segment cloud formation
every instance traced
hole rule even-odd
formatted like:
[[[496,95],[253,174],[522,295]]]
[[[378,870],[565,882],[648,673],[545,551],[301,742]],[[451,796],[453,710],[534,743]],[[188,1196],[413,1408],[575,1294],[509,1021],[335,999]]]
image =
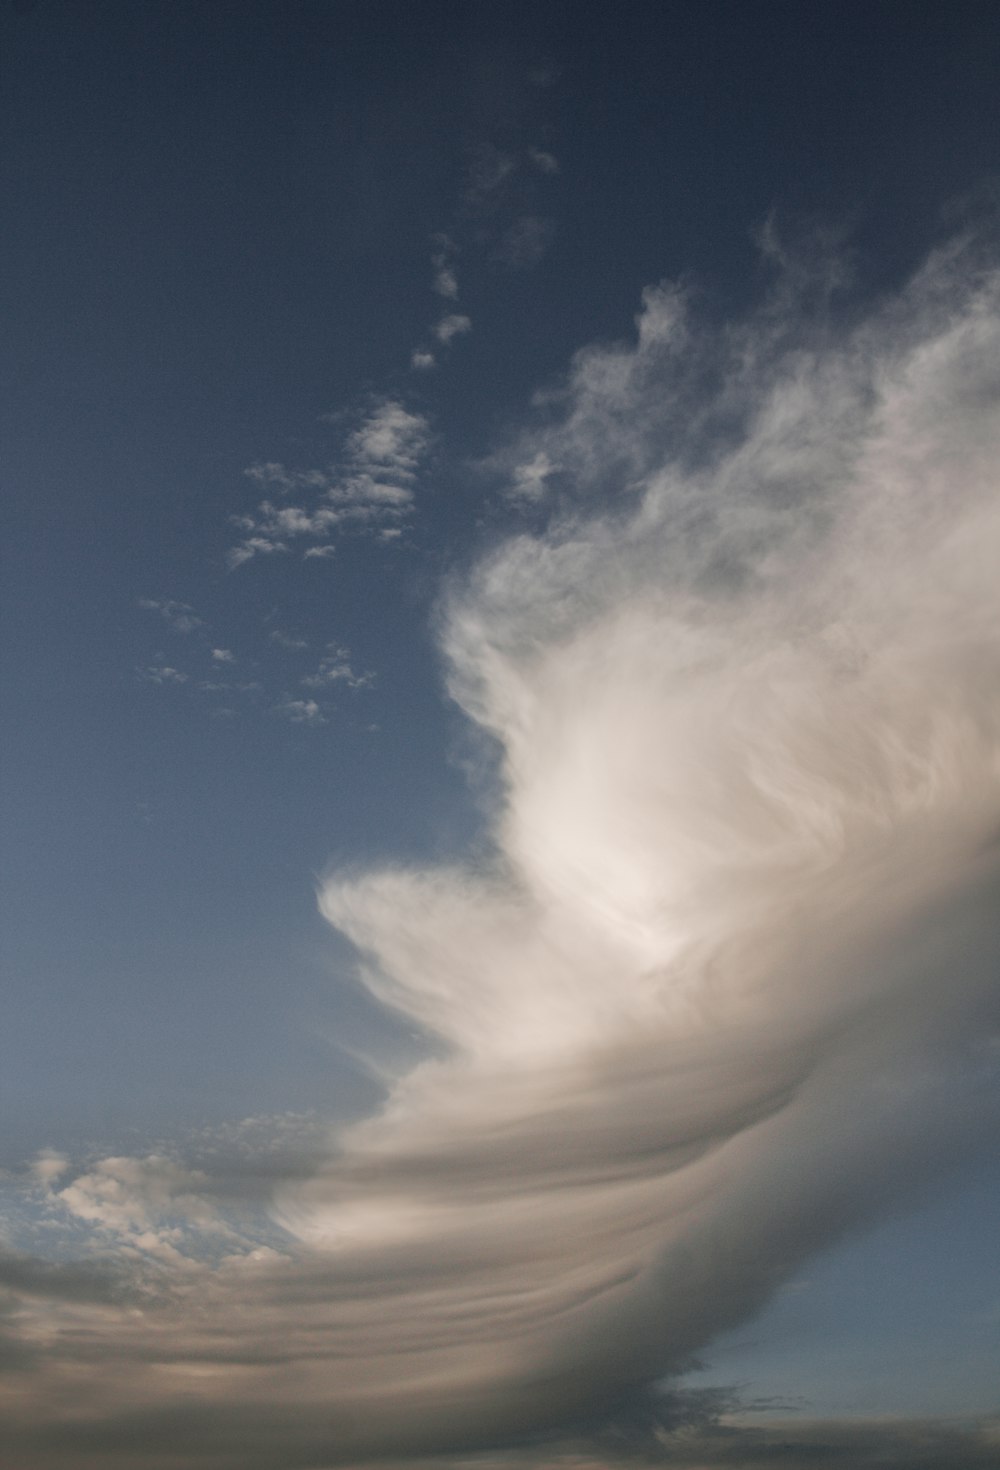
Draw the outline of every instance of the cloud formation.
[[[305,548],[305,558],[323,558],[334,553],[334,538],[348,531],[369,533],[391,540],[412,510],[417,471],[430,443],[430,425],[425,417],[409,410],[396,398],[382,398],[373,403],[344,441],[342,461],[325,469],[293,470],[278,462],[255,463],[245,473],[256,485],[284,498],[280,503],[268,497],[259,503],[255,513],[233,518],[244,536],[228,553],[228,565],[234,570],[257,556],[289,551],[291,543],[301,537],[313,543]],[[293,494],[299,503],[288,503]]]
[[[753,1428],[654,1392],[720,1332],[758,1311],[805,1258],[902,1201],[918,1183],[994,1138],[999,1116],[996,890],[1000,874],[1000,497],[1000,273],[994,255],[968,239],[934,253],[901,294],[852,325],[838,327],[826,261],[794,259],[754,318],[716,331],[699,323],[678,287],[647,291],[633,342],[585,349],[502,456],[515,497],[546,524],[512,535],[451,590],[440,619],[452,694],[496,757],[496,794],[486,854],[450,867],[331,876],[319,895],[322,911],[363,955],[362,983],[431,1043],[426,1060],[393,1082],[383,1109],[342,1132],[325,1160],[273,1181],[273,1242],[157,1257],[156,1298],[141,1310],[22,1301],[15,1346],[46,1342],[5,1407],[25,1470],[117,1465],[219,1470],[414,1461],[590,1468],[650,1457],[681,1465],[831,1464],[988,1464],[997,1429]],[[212,1179],[113,1159],[48,1185],[81,1218],[143,1232],[213,1196]],[[349,455],[413,476],[427,430],[397,404],[360,428]],[[309,723],[315,700],[288,702]]]

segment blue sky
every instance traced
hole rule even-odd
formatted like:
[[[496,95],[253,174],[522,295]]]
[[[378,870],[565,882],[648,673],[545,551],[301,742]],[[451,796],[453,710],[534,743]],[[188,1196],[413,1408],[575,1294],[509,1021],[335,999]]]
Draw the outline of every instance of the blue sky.
[[[3,738],[2,1258],[8,1295],[12,1454],[29,1470],[144,1464],[150,1435],[164,1446],[157,1470],[379,1463],[611,1466],[645,1454],[679,1465],[766,1463],[776,1434],[800,1463],[986,1464],[995,1445],[1000,1314],[995,883],[990,846],[998,826],[995,605],[1000,21],[992,4],[722,4],[74,3],[29,0],[3,10]],[[111,1374],[128,1344],[147,1369],[79,1404],[65,1385]],[[233,1347],[242,1290],[256,1303],[257,1380]],[[379,1322],[398,1322],[411,1364],[392,1393]],[[197,1290],[215,1311],[211,1352],[194,1320]],[[261,1407],[252,1455],[240,1428],[249,1402]]]

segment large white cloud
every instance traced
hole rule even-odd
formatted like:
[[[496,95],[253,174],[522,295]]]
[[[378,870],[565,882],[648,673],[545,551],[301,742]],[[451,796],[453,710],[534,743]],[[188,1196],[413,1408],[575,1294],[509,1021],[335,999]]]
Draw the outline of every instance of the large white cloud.
[[[331,1159],[277,1193],[275,1215],[295,1243],[188,1269],[140,1319],[64,1304],[88,1334],[59,1338],[25,1385],[22,1412],[60,1404],[37,1464],[137,1463],[153,1434],[165,1465],[316,1465],[477,1450],[599,1419],[684,1364],[720,1330],[756,1310],[806,1255],[874,1216],[995,1128],[1000,792],[1000,271],[968,240],[935,254],[904,293],[851,327],[838,326],[823,290],[834,277],[796,267],[753,321],[710,332],[673,288],[647,292],[634,343],[580,352],[565,383],[540,400],[541,421],[507,446],[511,485],[542,464],[531,513],[549,496],[548,523],[512,536],[452,591],[441,620],[453,694],[496,751],[498,795],[484,852],[455,867],[331,878],[320,895],[323,912],[364,954],[364,983],[431,1037],[435,1054],[394,1084],[383,1111],[343,1134]]]

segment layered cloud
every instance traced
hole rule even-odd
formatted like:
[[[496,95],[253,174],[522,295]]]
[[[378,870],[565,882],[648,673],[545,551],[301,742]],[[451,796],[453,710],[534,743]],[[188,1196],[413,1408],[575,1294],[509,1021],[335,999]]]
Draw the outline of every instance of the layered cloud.
[[[115,1259],[157,1271],[142,1304],[21,1292],[14,1343],[26,1353],[6,1414],[25,1470],[118,1465],[217,1470],[407,1462],[603,1466],[637,1455],[677,1464],[876,1464],[989,1463],[996,1430],[755,1429],[662,1388],[723,1330],[755,1313],[806,1257],[897,1205],[921,1182],[993,1139],[999,1118],[996,891],[1000,872],[1000,486],[1000,274],[992,254],[966,239],[936,253],[898,297],[843,326],[829,299],[837,275],[823,259],[788,261],[773,294],[753,319],[715,331],[700,323],[677,287],[647,291],[633,342],[584,350],[500,457],[510,497],[542,524],[513,533],[448,594],[440,620],[452,694],[496,761],[492,817],[479,855],[450,867],[331,877],[320,893],[322,912],[361,952],[363,984],[429,1041],[427,1059],[392,1083],[383,1109],[340,1134],[324,1159],[258,1173],[275,1235],[196,1250],[187,1241],[203,1207],[206,1240],[224,1216],[227,1180],[150,1160],[35,1172],[56,1207],[126,1236]],[[412,476],[427,431],[391,415],[368,425],[350,454]],[[350,662],[334,649],[315,677],[347,681]],[[183,1266],[156,1247],[159,1208],[170,1244]]]

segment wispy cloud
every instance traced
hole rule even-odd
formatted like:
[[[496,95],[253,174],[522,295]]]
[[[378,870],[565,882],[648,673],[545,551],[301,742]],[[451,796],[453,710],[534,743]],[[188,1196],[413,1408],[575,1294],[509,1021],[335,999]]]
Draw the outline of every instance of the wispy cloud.
[[[292,723],[313,726],[321,725],[326,723],[326,718],[316,700],[312,699],[288,699],[274,706],[274,710]]]
[[[531,458],[515,464],[511,467],[511,481],[505,488],[507,496],[514,502],[533,503],[542,499],[546,494],[549,478],[554,468],[547,452],[543,449],[538,449]]]
[[[268,555],[289,550],[287,544],[279,539],[276,532],[270,524],[268,502],[263,502],[260,508],[264,518],[259,522],[249,518],[240,518],[243,529],[254,528],[256,533],[245,538],[228,552],[227,559],[230,569],[235,569],[259,555]]]
[[[316,689],[327,688],[332,685],[342,683],[355,690],[372,686],[376,676],[370,672],[357,673],[351,665],[349,649],[330,643],[326,654],[321,660],[317,669],[311,674],[304,676],[301,681],[304,687]]]
[[[200,691],[211,694],[220,693],[235,693],[247,695],[254,695],[262,692],[262,684],[257,680],[242,680],[235,682],[224,680],[201,680],[197,686]]]
[[[454,264],[456,246],[450,238],[442,235],[437,237],[437,247],[432,255],[433,279],[433,287],[437,294],[447,299],[455,300],[458,295],[458,282]]]
[[[538,264],[545,254],[554,235],[554,226],[551,220],[532,214],[526,214],[519,217],[505,230],[493,251],[493,258],[510,269],[529,269]]]
[[[433,328],[434,335],[441,344],[447,346],[457,336],[466,334],[472,330],[472,322],[468,316],[457,313],[452,313],[440,319]]]
[[[214,1214],[203,1196],[204,1177],[167,1157],[154,1155],[145,1158],[119,1157],[106,1158],[59,1190],[55,1196],[59,1203],[78,1219],[148,1247],[152,1244],[151,1228],[164,1216],[181,1217],[203,1228],[216,1223]],[[157,1235],[157,1246],[168,1243]]]
[[[559,162],[555,155],[547,150],[532,146],[527,149],[529,160],[541,173],[548,175],[556,174],[559,170]]]
[[[384,399],[370,412],[348,438],[346,448],[352,463],[360,470],[375,474],[385,474],[400,479],[411,479],[427,446],[429,426],[423,417],[408,410],[398,400]]]
[[[328,480],[327,475],[321,470],[307,470],[289,471],[281,462],[257,462],[243,471],[247,477],[262,488],[287,494],[302,490],[320,490],[326,487]]]
[[[68,1170],[70,1166],[70,1159],[64,1154],[52,1149],[45,1149],[38,1154],[30,1166],[31,1174],[36,1181],[47,1187]]]
[[[455,261],[462,244],[468,253],[466,259],[474,262],[477,258],[511,270],[528,270],[543,259],[555,234],[555,222],[537,209],[542,183],[559,172],[559,161],[553,152],[534,143],[500,147],[494,139],[483,138],[473,147],[459,206],[449,230],[435,235],[431,258],[433,290],[441,297],[457,305],[460,293]],[[457,311],[447,314],[429,329],[433,337],[446,348],[456,336],[470,332],[472,325],[469,315]],[[423,342],[411,351],[410,368],[424,374],[437,365],[435,350]],[[541,85],[523,77],[520,82],[537,89]]]
[[[159,655],[151,664],[138,667],[136,671],[138,677],[144,681],[159,685],[174,684],[182,684],[188,681],[189,675],[164,661]]]
[[[518,169],[518,160],[515,155],[488,142],[483,142],[475,148],[467,170],[466,187],[466,201],[476,208],[494,208],[505,186]]]
[[[227,555],[232,570],[260,555],[286,551],[298,537],[318,543],[304,550],[308,558],[332,555],[335,536],[351,531],[377,533],[398,525],[412,510],[418,468],[430,443],[430,425],[425,417],[406,408],[397,398],[377,399],[345,439],[341,461],[325,470],[294,470],[275,462],[251,466],[250,476],[258,485],[276,488],[284,496],[297,495],[303,503],[282,505],[268,498],[260,502],[254,515],[237,516],[234,521],[246,535]]]
[[[157,612],[167,623],[173,631],[184,634],[192,632],[202,626],[203,621],[188,604],[172,600],[140,599],[137,605],[143,609]]]

